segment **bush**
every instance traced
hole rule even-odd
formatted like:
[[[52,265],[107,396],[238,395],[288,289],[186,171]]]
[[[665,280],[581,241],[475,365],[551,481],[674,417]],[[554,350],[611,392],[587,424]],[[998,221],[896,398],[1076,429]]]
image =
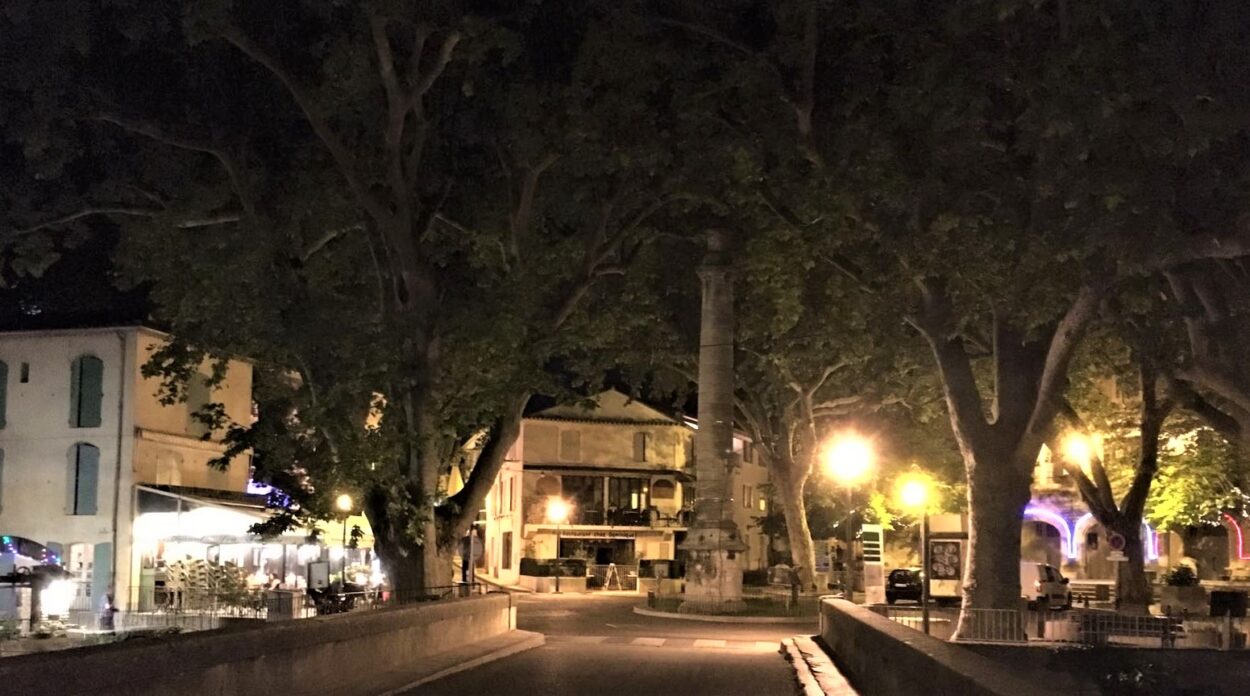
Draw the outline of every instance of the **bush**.
[[[1184,565],[1177,565],[1165,575],[1165,584],[1169,586],[1178,587],[1186,587],[1199,585],[1199,579],[1191,567]]]

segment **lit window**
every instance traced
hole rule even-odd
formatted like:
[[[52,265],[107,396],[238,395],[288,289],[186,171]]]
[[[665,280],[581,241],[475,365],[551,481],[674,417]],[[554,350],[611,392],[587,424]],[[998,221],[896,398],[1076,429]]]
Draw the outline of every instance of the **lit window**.
[[[761,496],[758,501],[758,510],[762,512],[767,512],[767,500]]]

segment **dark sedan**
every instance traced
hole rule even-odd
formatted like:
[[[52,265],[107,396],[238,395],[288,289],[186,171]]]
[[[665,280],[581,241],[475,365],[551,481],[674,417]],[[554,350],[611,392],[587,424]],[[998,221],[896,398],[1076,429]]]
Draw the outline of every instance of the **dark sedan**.
[[[887,603],[892,604],[899,600],[912,600],[920,603],[922,595],[922,585],[920,569],[894,569],[887,578],[885,587]]]

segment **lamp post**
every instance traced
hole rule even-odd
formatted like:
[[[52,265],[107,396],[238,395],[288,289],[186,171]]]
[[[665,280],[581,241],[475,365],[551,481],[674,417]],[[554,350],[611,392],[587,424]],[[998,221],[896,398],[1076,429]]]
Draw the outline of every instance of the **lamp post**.
[[[922,477],[913,477],[904,481],[900,487],[899,496],[904,507],[913,510],[919,510],[921,515],[920,543],[922,564],[921,579],[922,629],[927,636],[930,631],[930,610],[929,606],[930,594],[930,558],[928,542],[928,533],[929,520],[928,509],[930,484]]]
[[[873,454],[870,442],[861,436],[853,434],[838,436],[826,449],[824,455],[826,468],[831,477],[846,488],[847,501],[846,538],[846,557],[844,589],[847,600],[853,601],[854,530],[852,525],[853,519],[853,488],[866,477],[872,466]]]
[[[555,593],[560,593],[560,582],[562,571],[560,560],[561,532],[561,526],[567,519],[569,515],[569,504],[559,497],[553,497],[548,500],[546,511],[548,520],[556,524],[556,570]]]
[[[347,523],[350,513],[353,508],[353,501],[350,495],[344,493],[339,495],[336,500],[336,508],[343,513],[343,522],[342,541],[343,553],[341,565],[341,586],[346,592],[346,573],[347,551]]]

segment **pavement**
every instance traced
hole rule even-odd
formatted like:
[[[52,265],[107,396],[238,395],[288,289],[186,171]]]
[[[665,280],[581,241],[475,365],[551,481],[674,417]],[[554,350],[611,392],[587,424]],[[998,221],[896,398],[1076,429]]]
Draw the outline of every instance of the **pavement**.
[[[795,672],[780,650],[782,639],[816,632],[815,619],[783,624],[713,624],[635,615],[631,609],[643,599],[636,594],[591,593],[554,595],[535,594],[515,595],[519,629],[545,634],[546,644],[403,692],[425,696],[480,696],[499,693],[510,696],[599,695],[618,693],[658,693],[723,695],[794,694],[798,689]]]

